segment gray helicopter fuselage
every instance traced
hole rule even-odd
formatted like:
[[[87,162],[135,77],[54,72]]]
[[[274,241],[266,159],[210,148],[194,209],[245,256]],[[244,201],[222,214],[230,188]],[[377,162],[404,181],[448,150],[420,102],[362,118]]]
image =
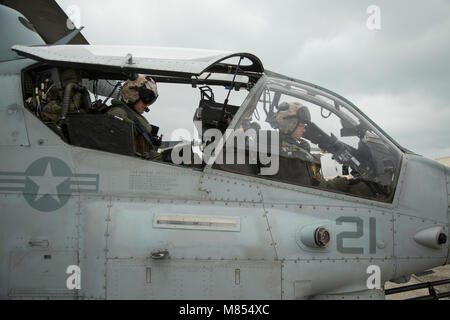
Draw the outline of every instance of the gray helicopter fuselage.
[[[449,224],[450,168],[424,157],[399,150],[401,159],[396,187],[391,201],[381,201],[220,170],[209,164],[202,169],[147,160],[68,144],[25,107],[23,92],[23,70],[37,61],[12,55],[8,52],[0,63],[0,299],[65,298],[88,299],[384,299],[383,286],[384,282],[450,263],[448,242],[440,244],[432,242],[435,233],[448,235]],[[309,246],[303,236],[309,231],[319,227],[327,228],[331,239],[325,247]],[[381,289],[367,286],[371,265],[380,269]],[[79,285],[74,288],[69,285],[71,265],[79,269]],[[10,9],[0,6],[1,14],[17,19]],[[27,39],[22,43],[8,43],[7,46],[36,44]],[[238,112],[230,126],[236,124],[243,112]],[[257,83],[248,94],[253,95],[259,89]]]

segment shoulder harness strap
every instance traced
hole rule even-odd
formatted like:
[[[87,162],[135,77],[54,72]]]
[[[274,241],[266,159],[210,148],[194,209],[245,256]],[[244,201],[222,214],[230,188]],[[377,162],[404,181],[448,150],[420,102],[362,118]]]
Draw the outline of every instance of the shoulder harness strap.
[[[136,127],[136,129],[144,138],[149,144],[153,150],[156,150],[148,133],[142,125],[136,115],[135,112],[130,109],[127,105],[122,104],[117,106],[121,107],[126,112],[128,116],[134,123]]]

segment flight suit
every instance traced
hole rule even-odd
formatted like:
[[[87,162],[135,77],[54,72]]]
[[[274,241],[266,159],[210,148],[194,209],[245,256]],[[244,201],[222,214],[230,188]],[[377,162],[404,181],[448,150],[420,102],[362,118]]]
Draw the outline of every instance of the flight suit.
[[[277,179],[288,182],[304,185],[318,185],[321,179],[320,168],[320,160],[310,153],[310,144],[304,139],[296,140],[289,136],[282,134],[280,136],[280,146],[279,169],[278,173],[275,175]]]
[[[347,179],[343,177],[337,177],[329,181],[323,180],[320,182],[319,186],[326,189],[330,189],[354,195],[372,198],[376,196],[370,187],[363,181],[359,179]]]
[[[111,107],[108,111],[107,114],[118,117],[124,120],[134,124],[133,120],[129,118],[128,114],[125,108],[127,108],[133,112],[136,118],[140,123],[147,133],[150,138],[151,135],[152,127],[144,117],[138,113],[132,108],[127,106],[124,102],[114,99],[113,99],[111,103]],[[138,155],[143,157],[149,160],[163,160],[162,155],[152,148],[146,140],[143,135],[138,132],[135,124],[134,129],[134,135],[135,151]]]
[[[280,143],[280,165],[279,173],[277,177],[283,181],[291,182],[302,185],[310,185],[354,195],[373,198],[375,195],[374,191],[363,181],[359,179],[347,179],[343,177],[337,177],[328,181],[323,178],[320,172],[320,159],[310,153],[310,145],[305,139],[296,140],[289,136],[282,135]]]

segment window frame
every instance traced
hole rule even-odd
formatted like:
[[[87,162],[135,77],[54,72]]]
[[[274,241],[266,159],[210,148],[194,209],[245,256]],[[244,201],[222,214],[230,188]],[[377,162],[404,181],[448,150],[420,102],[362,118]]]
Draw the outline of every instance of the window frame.
[[[396,142],[355,106],[344,98],[330,91],[320,87],[297,80],[288,78],[284,76],[280,77],[264,74],[251,90],[228,127],[226,133],[221,139],[217,145],[216,150],[220,150],[215,156],[210,158],[203,169],[204,173],[221,171],[248,177],[254,178],[263,183],[287,185],[297,187],[304,189],[315,190],[322,192],[327,192],[344,196],[387,204],[393,204],[398,195],[399,189],[399,178],[403,171],[404,163],[403,159],[404,155],[408,151],[399,146]],[[267,83],[272,80],[277,81],[291,82],[298,87],[306,91],[306,94],[294,94],[286,89],[285,94],[310,102],[324,108],[333,113],[340,118],[349,118],[344,112],[336,112],[336,104],[346,109],[363,124],[371,131],[378,135],[391,149],[391,152],[397,153],[398,157],[398,161],[395,170],[395,178],[392,184],[392,191],[389,197],[382,199],[369,198],[315,186],[298,184],[288,182],[284,182],[268,176],[255,175],[230,169],[227,170],[223,167],[218,168],[214,166],[217,158],[222,157],[223,149],[231,135],[228,130],[236,130],[241,121],[242,117],[250,111],[250,108],[254,109],[260,100],[264,91],[268,88]],[[315,97],[317,95],[325,97],[334,101],[335,106],[331,107],[329,103]],[[352,124],[354,119],[348,119]],[[273,97],[272,103],[277,98]],[[308,97],[308,93],[314,94]]]

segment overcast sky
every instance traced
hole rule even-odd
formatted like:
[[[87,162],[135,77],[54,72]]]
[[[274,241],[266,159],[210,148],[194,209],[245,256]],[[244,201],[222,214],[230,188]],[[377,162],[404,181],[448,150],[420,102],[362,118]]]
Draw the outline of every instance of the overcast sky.
[[[244,51],[257,55],[267,69],[320,85],[342,95],[351,101],[404,147],[430,158],[450,156],[450,0],[410,1],[378,1],[354,0],[350,1],[252,0],[171,0],[157,1],[153,0],[129,1],[56,0],[65,11],[74,4],[79,7],[84,37],[93,44],[161,46]],[[150,108],[149,121],[161,127],[166,135],[176,128],[190,125],[196,105],[190,105],[183,98],[184,94],[192,96],[192,89],[180,86],[177,96],[172,90],[160,84],[160,99]],[[374,11],[367,12],[369,5],[376,5],[380,9],[378,17]],[[368,19],[371,26],[376,26],[379,20],[381,29],[369,29],[367,25]]]

